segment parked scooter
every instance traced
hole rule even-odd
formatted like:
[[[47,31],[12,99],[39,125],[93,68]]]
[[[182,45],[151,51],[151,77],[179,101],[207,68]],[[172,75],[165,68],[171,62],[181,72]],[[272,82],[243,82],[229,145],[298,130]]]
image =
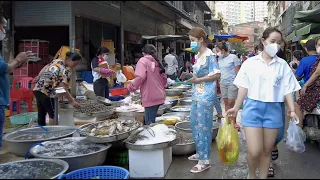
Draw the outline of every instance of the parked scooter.
[[[320,102],[318,102],[317,106],[312,112],[308,113],[305,114],[304,122],[303,126],[303,130],[305,131],[307,139],[307,141],[312,142],[312,141],[317,144],[319,144],[320,140]]]

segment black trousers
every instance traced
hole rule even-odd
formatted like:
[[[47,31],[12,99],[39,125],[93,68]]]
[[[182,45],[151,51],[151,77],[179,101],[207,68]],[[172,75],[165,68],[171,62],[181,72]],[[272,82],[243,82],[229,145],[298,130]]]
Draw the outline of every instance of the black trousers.
[[[46,124],[46,116],[48,113],[49,117],[49,118],[54,119],[54,99],[52,98],[50,98],[46,95],[39,91],[34,91],[34,94],[36,98],[38,111],[38,125],[43,126],[47,125]]]
[[[107,79],[105,78],[101,78],[97,80],[93,83],[94,92],[96,96],[105,97],[105,98],[109,98],[109,86],[108,82],[109,83]]]

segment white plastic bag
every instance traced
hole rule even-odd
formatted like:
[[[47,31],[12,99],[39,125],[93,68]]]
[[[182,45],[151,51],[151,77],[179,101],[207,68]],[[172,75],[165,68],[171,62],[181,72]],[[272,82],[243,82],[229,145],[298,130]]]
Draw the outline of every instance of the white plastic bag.
[[[304,139],[305,141],[306,136],[303,130],[296,124],[292,121],[291,122],[290,120],[289,125],[287,132],[287,136],[286,145],[288,149],[294,152],[301,153],[303,153],[305,150]]]
[[[117,81],[115,82],[120,83],[125,83],[127,80],[126,76],[122,73],[122,70],[118,70],[120,71],[117,71],[116,75]]]

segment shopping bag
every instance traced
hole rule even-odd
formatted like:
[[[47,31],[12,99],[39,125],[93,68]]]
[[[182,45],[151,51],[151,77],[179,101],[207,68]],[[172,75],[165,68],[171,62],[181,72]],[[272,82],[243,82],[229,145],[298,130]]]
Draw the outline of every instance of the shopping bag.
[[[239,155],[239,142],[238,131],[234,128],[234,124],[232,120],[230,124],[228,118],[226,118],[226,122],[219,129],[218,134],[216,139],[217,143],[219,158],[220,156],[220,161],[226,165],[231,165],[235,163],[238,159]]]
[[[306,136],[304,131],[296,124],[291,120],[289,123],[289,126],[287,132],[287,136],[286,145],[288,149],[294,152],[301,153],[302,153],[305,151],[305,147],[304,143]]]
[[[122,73],[122,70],[118,70],[120,71],[117,71],[116,75],[117,81],[115,82],[120,83],[125,83],[127,80],[126,76]]]

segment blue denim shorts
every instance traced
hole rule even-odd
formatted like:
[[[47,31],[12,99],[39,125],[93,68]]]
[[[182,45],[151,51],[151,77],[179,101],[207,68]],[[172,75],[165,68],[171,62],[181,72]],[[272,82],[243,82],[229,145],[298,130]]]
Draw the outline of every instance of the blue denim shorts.
[[[280,128],[284,125],[283,120],[283,102],[263,102],[247,98],[246,102],[243,108],[242,115],[241,124],[246,127],[267,128],[276,129]]]

